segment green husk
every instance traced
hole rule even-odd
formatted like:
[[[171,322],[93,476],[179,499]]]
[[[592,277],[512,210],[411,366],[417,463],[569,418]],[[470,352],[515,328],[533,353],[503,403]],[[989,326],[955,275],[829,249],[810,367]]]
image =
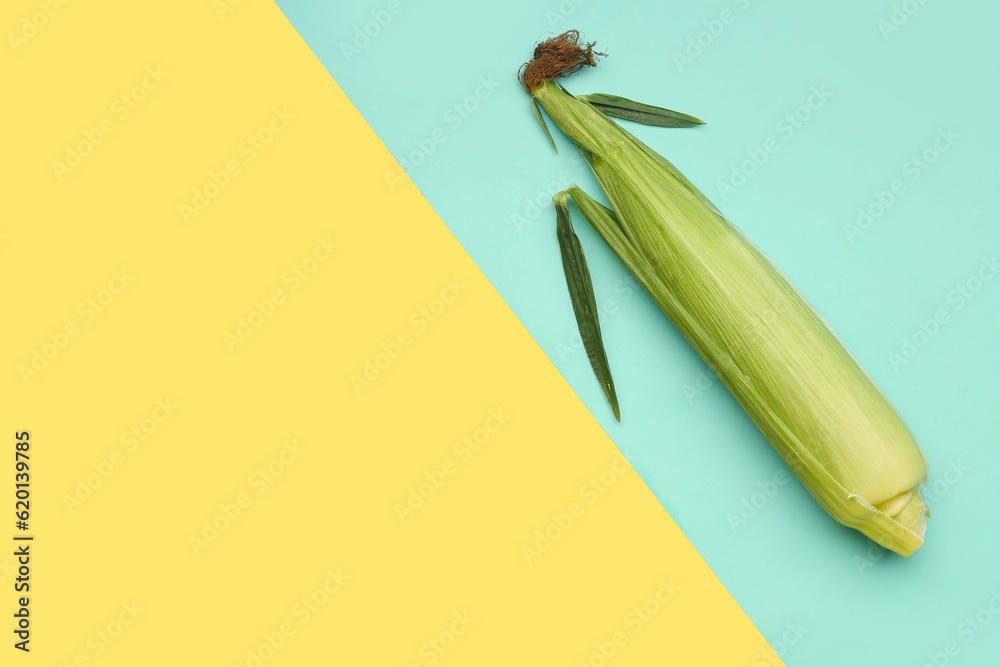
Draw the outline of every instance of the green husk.
[[[544,130],[555,152],[558,153],[558,149],[536,102],[532,97],[532,108],[536,118],[539,122]]]
[[[553,201],[557,211],[557,234],[560,246],[567,283],[582,339],[590,361],[604,393],[612,408],[616,420],[620,422],[620,409],[602,339],[598,316],[596,300],[582,245],[573,229],[568,205],[564,192],[555,196]]]
[[[741,404],[792,470],[832,517],[907,557],[922,545],[928,511],[919,490],[929,477],[925,456],[897,411],[820,315],[782,273],[672,165],[611,120],[594,105],[570,95],[548,78],[531,75],[534,60],[521,81],[549,116],[583,153],[613,208],[606,209],[574,186],[565,192]],[[592,44],[579,47],[589,57]]]
[[[634,121],[649,125],[667,127],[688,127],[705,124],[701,120],[692,116],[671,110],[641,103],[622,97],[597,93],[577,97],[582,101],[587,102],[606,115]]]

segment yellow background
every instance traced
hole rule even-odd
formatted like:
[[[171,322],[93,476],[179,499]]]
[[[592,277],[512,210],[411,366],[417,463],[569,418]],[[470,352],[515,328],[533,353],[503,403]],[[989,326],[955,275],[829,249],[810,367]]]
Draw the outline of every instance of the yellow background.
[[[384,174],[400,172],[393,159],[274,5],[247,0],[220,14],[219,3],[27,2],[5,2],[2,86],[6,94],[0,258],[4,320],[2,412],[6,517],[0,535],[12,553],[14,432],[31,431],[32,498],[31,653],[17,651],[6,629],[3,664],[90,665],[511,665],[780,664],[766,643],[413,185],[388,189]],[[15,600],[12,556],[0,556],[0,608],[10,627]]]

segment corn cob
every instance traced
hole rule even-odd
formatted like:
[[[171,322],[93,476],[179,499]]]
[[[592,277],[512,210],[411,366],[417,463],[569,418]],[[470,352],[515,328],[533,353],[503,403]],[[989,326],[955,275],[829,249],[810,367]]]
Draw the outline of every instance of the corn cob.
[[[554,80],[597,62],[593,44],[581,44],[574,30],[540,44],[518,76],[523,86],[586,158],[612,207],[603,207],[575,186],[553,198],[559,213],[568,214],[567,195],[736,398],[808,490],[832,517],[889,549],[908,557],[922,545],[929,511],[919,489],[928,479],[927,461],[922,450],[894,407],[817,311],[774,264],[668,161],[653,151],[609,118],[607,105],[591,102],[595,96],[574,97]],[[625,103],[612,104],[611,115],[630,117],[618,111]]]

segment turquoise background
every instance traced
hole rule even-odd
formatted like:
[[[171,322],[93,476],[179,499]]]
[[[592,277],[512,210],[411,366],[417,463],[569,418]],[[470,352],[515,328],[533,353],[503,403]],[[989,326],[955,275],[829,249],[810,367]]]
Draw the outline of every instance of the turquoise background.
[[[410,174],[417,185],[751,618],[789,665],[994,665],[1000,662],[1000,527],[997,515],[1000,276],[976,283],[1000,248],[997,202],[1000,133],[997,129],[1000,7],[985,0],[811,3],[774,0],[657,3],[638,0],[477,3],[370,0],[348,3],[283,0],[277,3],[397,159],[421,163]],[[888,553],[830,519],[794,478],[778,485],[787,468],[733,398],[582,219],[575,224],[588,254],[598,301],[605,303],[602,324],[622,409],[622,424],[616,424],[578,342],[556,242],[549,196],[573,181],[603,201],[602,193],[568,141],[551,126],[561,152],[555,156],[514,76],[539,38],[575,27],[609,56],[596,68],[565,82],[573,93],[608,92],[694,114],[709,125],[686,130],[625,126],[672,161],[774,260],[824,315],[902,413],[927,452],[934,482],[927,544],[909,560]],[[873,208],[898,179],[896,198],[863,233],[849,233],[862,208]],[[745,162],[766,145],[777,148],[761,166]],[[751,174],[731,192],[719,188],[741,169]],[[804,107],[814,88],[832,93],[828,100]],[[933,163],[921,169],[911,158],[925,154]],[[956,286],[979,290],[962,298]]]

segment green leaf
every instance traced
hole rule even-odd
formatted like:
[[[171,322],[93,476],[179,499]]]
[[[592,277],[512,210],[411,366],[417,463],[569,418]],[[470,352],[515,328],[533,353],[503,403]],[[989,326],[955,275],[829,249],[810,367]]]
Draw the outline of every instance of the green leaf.
[[[621,97],[604,94],[581,95],[578,99],[590,104],[599,111],[606,115],[634,121],[650,125],[666,127],[687,127],[705,124],[701,119],[672,110],[640,103]]]
[[[558,150],[551,134],[547,126],[535,99],[532,96],[531,101],[532,108],[537,119],[545,131],[556,153],[558,153]]]
[[[581,337],[589,359],[603,391],[612,408],[616,420],[620,422],[620,411],[612,377],[602,339],[596,301],[591,280],[582,245],[573,229],[566,193],[562,191],[552,199],[557,213],[557,233],[568,287]]]

